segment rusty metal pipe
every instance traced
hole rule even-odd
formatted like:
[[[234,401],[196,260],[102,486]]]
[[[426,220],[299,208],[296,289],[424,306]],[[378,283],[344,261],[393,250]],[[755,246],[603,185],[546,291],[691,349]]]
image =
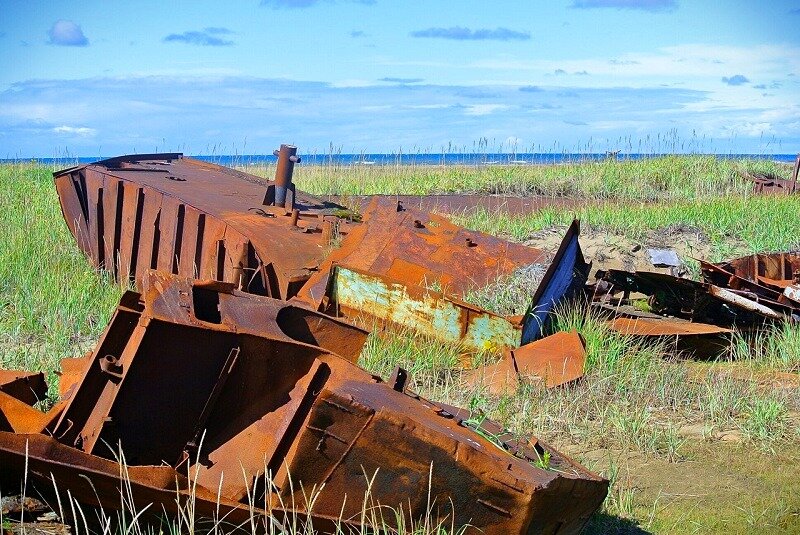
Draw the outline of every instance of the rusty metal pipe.
[[[280,206],[284,205],[286,198],[286,193],[292,182],[292,177],[294,165],[302,160],[296,155],[297,151],[297,147],[292,145],[282,144],[280,148],[272,153],[278,158],[275,177],[275,205]]]

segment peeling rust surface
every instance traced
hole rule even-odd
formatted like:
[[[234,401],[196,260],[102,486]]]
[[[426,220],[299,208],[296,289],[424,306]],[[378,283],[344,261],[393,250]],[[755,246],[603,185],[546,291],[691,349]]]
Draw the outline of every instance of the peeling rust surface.
[[[754,183],[754,189],[755,193],[775,193],[794,194],[800,192],[800,184],[798,184],[798,180],[800,173],[800,153],[796,158],[792,174],[790,179],[783,179],[772,176],[751,176]]]
[[[130,279],[140,283],[145,270],[154,269],[185,276],[231,282],[251,293],[286,299],[295,293],[324,255],[322,225],[327,215],[340,207],[305,194],[289,195],[294,205],[287,211],[285,206],[264,205],[265,190],[259,178],[227,168],[175,154],[156,154],[119,157],[59,172],[54,175],[64,217],[79,246],[99,269],[109,270],[118,280]],[[291,215],[293,208],[299,212],[296,224]],[[342,219],[340,231],[344,233],[348,222]]]
[[[403,206],[396,201],[387,198],[375,197],[363,215],[363,224],[354,228],[338,249],[331,253],[301,294],[312,302],[320,300],[324,294],[324,281],[331,266],[337,264],[391,278],[405,284],[438,289],[453,296],[460,296],[471,290],[482,287],[502,276],[511,274],[518,268],[536,263],[546,263],[549,257],[546,252],[455,225],[443,216]],[[317,286],[321,281],[323,285],[321,294]]]
[[[0,391],[9,395],[29,405],[33,405],[36,403],[45,399],[47,395],[47,386],[43,372],[32,372],[21,370],[0,370]]]
[[[540,288],[533,297],[530,310],[521,324],[514,318],[503,318],[462,302],[463,296],[534,264],[549,264],[549,253],[455,225],[445,217],[420,209],[404,208],[399,201],[385,197],[374,197],[360,222],[340,206],[295,190],[291,170],[299,160],[296,147],[283,144],[277,154],[276,180],[267,184],[259,177],[172,153],[122,156],[54,173],[63,215],[78,244],[98,269],[108,270],[119,280],[132,280],[140,290],[148,269],[189,277],[228,283],[245,292],[286,300],[294,298],[318,310],[347,317],[366,315],[479,348],[488,346],[511,347],[542,337],[554,303],[577,293],[589,274],[577,241],[578,225],[573,223]],[[357,282],[356,272],[372,281],[344,299]],[[376,306],[373,296],[397,296],[385,306]],[[420,298],[428,290],[442,295],[433,303]]]
[[[585,342],[576,331],[571,332],[560,332],[514,349],[507,350],[498,363],[481,367],[469,372],[467,380],[469,384],[484,386],[491,394],[498,395],[515,391],[522,381],[543,381],[548,389],[576,381],[583,376],[586,356]]]
[[[493,314],[440,292],[377,275],[342,266],[333,266],[331,293],[334,310],[346,317],[370,316],[395,325],[414,328],[421,333],[474,350],[483,350],[489,347],[515,347],[520,345],[522,334],[521,322]]]
[[[503,435],[496,423],[484,422],[481,434],[467,425],[465,411],[428,401],[404,389],[401,380],[391,386],[354,365],[353,354],[365,332],[313,310],[236,290],[233,284],[193,280],[152,271],[144,274],[141,294],[127,293],[93,352],[85,358],[82,378],[69,389],[69,396],[46,415],[1,392],[0,414],[9,425],[0,424],[0,463],[4,467],[1,484],[18,486],[27,463],[29,483],[46,493],[55,480],[62,495],[68,491],[82,503],[119,508],[119,467],[114,459],[123,454],[138,509],[151,502],[155,510],[173,513],[193,495],[199,517],[214,517],[218,509],[233,521],[246,521],[252,512],[248,499],[259,505],[253,513],[279,519],[298,512],[323,529],[342,515],[346,525],[359,523],[366,488],[371,487],[370,503],[402,508],[408,520],[422,517],[433,502],[433,517],[489,534],[555,532],[577,534],[606,496],[608,482],[541,442],[501,441],[499,446],[483,437],[488,433]],[[303,493],[324,485],[311,512],[305,509]],[[538,469],[533,463],[547,450],[553,470]],[[350,340],[347,356],[333,352]],[[264,469],[273,474],[272,484],[265,484]],[[197,474],[191,484],[182,474]],[[295,504],[291,512],[282,504]]]

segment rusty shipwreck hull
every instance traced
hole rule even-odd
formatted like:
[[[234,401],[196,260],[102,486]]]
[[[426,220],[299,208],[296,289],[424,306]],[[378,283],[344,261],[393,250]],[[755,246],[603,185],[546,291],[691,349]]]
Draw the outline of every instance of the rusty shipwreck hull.
[[[304,194],[288,195],[289,205],[264,204],[267,190],[274,192],[276,181],[265,188],[258,177],[177,154],[157,154],[118,157],[58,172],[54,175],[64,217],[79,246],[98,268],[109,271],[119,280],[131,279],[139,283],[148,268],[185,276],[232,282],[246,291],[285,300],[294,295],[324,256],[323,246],[330,237],[333,225],[346,226],[347,220],[330,215],[339,207]],[[287,162],[281,172],[291,173]]]
[[[54,480],[62,496],[68,490],[85,504],[120,507],[120,457],[125,459],[133,501],[139,510],[152,502],[158,511],[176,512],[194,491],[197,515],[240,522],[252,514],[279,518],[299,512],[325,531],[337,517],[357,525],[365,504],[396,508],[409,520],[430,516],[487,533],[577,533],[606,496],[607,482],[535,438],[524,443],[505,438],[502,428],[485,421],[481,434],[471,427],[465,411],[426,400],[405,389],[406,374],[401,370],[387,383],[352,364],[366,332],[334,318],[281,301],[237,291],[231,283],[202,282],[149,271],[142,279],[143,294],[127,293],[93,352],[85,357],[81,376],[52,410],[44,414],[7,394],[12,402],[0,404],[0,462],[4,468],[1,484],[17,492],[27,463],[29,480],[44,494],[52,493]],[[550,470],[533,466],[548,452]],[[310,512],[307,497],[314,488],[317,494]],[[334,352],[348,342],[346,356]],[[483,437],[499,436],[498,445]],[[395,515],[383,515],[390,524]]]
[[[792,173],[790,179],[784,179],[770,175],[762,175],[750,176],[753,183],[755,193],[762,194],[766,193],[775,194],[794,194],[800,192],[800,184],[797,182],[800,177],[800,153],[796,157]]]
[[[347,317],[371,316],[387,322],[413,327],[430,335],[477,349],[485,348],[489,341],[493,347],[516,347],[542,337],[548,328],[549,314],[558,301],[581,293],[590,267],[584,260],[578,241],[579,225],[576,220],[570,225],[555,255],[455,225],[443,216],[404,206],[389,199],[376,197],[365,211],[362,224],[352,229],[339,248],[329,255],[298,293],[298,299],[319,310]],[[518,311],[519,317],[508,318],[483,310],[463,300],[470,290],[484,287],[521,269],[536,264],[548,267],[527,309]]]
[[[232,283],[245,292],[286,300],[296,298],[318,310],[347,317],[366,316],[412,328],[477,349],[487,347],[515,347],[539,338],[546,332],[550,312],[556,303],[579,292],[589,273],[580,250],[577,221],[570,227],[556,255],[458,226],[438,214],[411,208],[386,198],[375,198],[360,221],[341,207],[295,190],[291,171],[298,159],[295,148],[285,145],[279,150],[275,181],[266,184],[258,177],[177,154],[123,156],[57,172],[54,176],[65,219],[78,244],[98,269],[110,271],[118,279],[130,279],[140,285],[145,270],[154,269],[174,274]],[[547,266],[547,273],[521,318],[500,317],[464,301],[464,295],[533,265]]]

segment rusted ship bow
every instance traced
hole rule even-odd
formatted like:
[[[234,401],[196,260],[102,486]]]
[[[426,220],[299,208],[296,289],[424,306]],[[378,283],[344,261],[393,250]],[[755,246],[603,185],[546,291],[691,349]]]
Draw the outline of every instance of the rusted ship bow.
[[[323,531],[360,524],[363,511],[392,525],[400,518],[410,521],[425,517],[458,527],[467,525],[486,534],[529,533],[577,533],[606,496],[607,482],[540,441],[514,441],[493,423],[472,424],[465,411],[426,400],[405,389],[406,373],[399,369],[387,384],[354,365],[366,332],[309,308],[236,290],[233,283],[194,280],[151,271],[141,275],[142,294],[127,292],[93,352],[77,362],[67,361],[62,379],[63,399],[45,414],[0,387],[0,463],[4,493],[17,491],[27,469],[28,486],[53,499],[54,482],[61,498],[68,495],[85,504],[119,509],[121,492],[137,511],[153,503],[152,511],[174,513],[191,502],[197,515],[232,525],[270,518],[277,522],[296,514]],[[122,472],[116,460],[123,459],[128,467]]]

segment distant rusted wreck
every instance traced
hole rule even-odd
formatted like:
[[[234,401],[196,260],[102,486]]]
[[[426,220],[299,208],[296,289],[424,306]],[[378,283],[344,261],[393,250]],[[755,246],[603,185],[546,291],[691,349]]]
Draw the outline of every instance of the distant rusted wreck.
[[[335,204],[295,190],[291,174],[298,159],[295,147],[284,145],[279,149],[275,181],[270,182],[238,171],[175,154],[123,156],[54,173],[63,213],[78,244],[97,268],[107,270],[119,279],[132,279],[138,286],[148,268],[183,276],[232,283],[242,291],[283,300],[299,300],[317,310],[352,318],[364,316],[413,328],[430,335],[478,349],[488,347],[516,347],[540,338],[546,331],[550,311],[557,302],[581,292],[589,272],[580,250],[577,221],[570,227],[556,255],[455,225],[440,215],[403,206],[393,199],[376,197],[360,218]],[[464,294],[533,265],[547,266],[547,272],[527,308],[514,317],[499,316],[464,301]]]
[[[760,194],[765,193],[776,194],[793,194],[800,193],[800,184],[798,180],[800,177],[800,153],[796,158],[792,173],[789,179],[780,178],[772,174],[765,174],[747,175],[753,182],[754,192]]]
[[[354,365],[367,332],[304,306],[242,292],[231,282],[199,281],[147,270],[141,277],[142,294],[127,292],[94,350],[83,359],[64,359],[60,401],[46,414],[32,407],[23,385],[30,380],[31,390],[41,393],[40,378],[20,373],[0,375],[0,429],[0,491],[19,492],[21,482],[55,503],[54,489],[84,504],[119,509],[121,494],[133,510],[173,514],[189,506],[197,516],[230,526],[284,526],[295,517],[323,532],[354,529],[381,519],[389,526],[423,519],[486,534],[578,533],[606,496],[608,482],[536,439],[517,441],[495,424],[470,420],[466,411],[424,399],[406,389],[407,374],[399,369],[387,383]],[[122,478],[117,458],[127,464]]]

